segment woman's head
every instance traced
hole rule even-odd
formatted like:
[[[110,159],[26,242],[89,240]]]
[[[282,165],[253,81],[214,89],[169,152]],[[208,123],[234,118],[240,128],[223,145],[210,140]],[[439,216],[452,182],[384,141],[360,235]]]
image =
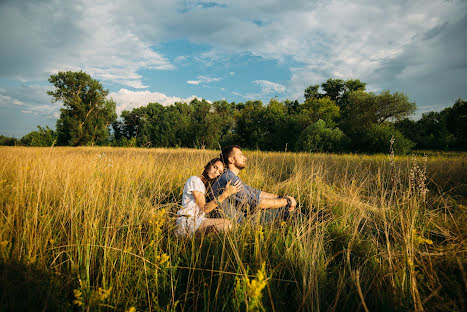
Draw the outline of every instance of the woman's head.
[[[214,158],[207,163],[202,174],[203,177],[208,181],[213,180],[220,176],[224,170],[224,165],[220,158]]]

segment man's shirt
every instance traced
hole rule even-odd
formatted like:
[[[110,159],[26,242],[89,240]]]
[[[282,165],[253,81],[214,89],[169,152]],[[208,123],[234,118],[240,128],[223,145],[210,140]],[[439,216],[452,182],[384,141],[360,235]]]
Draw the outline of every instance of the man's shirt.
[[[260,197],[261,191],[246,184],[236,175],[229,169],[226,169],[222,175],[211,185],[211,190],[208,191],[208,197],[209,201],[215,200],[215,197],[218,197],[224,191],[225,187],[230,180],[233,185],[236,181],[240,181],[242,188],[240,191],[232,195],[220,205],[221,215],[223,217],[239,221],[240,222],[249,208],[255,208],[261,201]]]

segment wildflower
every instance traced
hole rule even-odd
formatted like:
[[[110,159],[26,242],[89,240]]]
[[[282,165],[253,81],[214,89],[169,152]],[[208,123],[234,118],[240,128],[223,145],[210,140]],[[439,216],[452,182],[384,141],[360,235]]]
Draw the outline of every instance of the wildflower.
[[[165,216],[166,209],[160,209],[160,210],[152,215],[149,221],[150,224],[154,226],[154,229],[157,235],[161,230],[161,229],[164,224],[165,220],[164,216]]]
[[[264,233],[262,225],[259,225],[257,231],[256,229],[256,234],[259,238],[261,241],[264,237]]]
[[[82,292],[78,289],[74,289],[73,291],[75,298],[75,300],[73,300],[73,304],[75,304],[79,306],[82,306],[83,304],[83,297]]]
[[[54,239],[49,239],[49,244],[53,245],[55,241]]]
[[[166,253],[163,253],[163,254],[159,256],[160,255],[156,256],[156,262],[159,264],[157,265],[162,265],[167,262],[170,258]]]
[[[112,287],[106,290],[100,287],[98,289],[98,297],[100,301],[104,301],[105,300],[109,297]]]
[[[243,278],[246,286],[246,294],[248,298],[249,303],[248,308],[251,311],[259,310],[261,306],[262,292],[264,288],[265,288],[267,284],[265,270],[265,262],[263,262],[261,269],[257,273],[254,279],[252,281],[247,277]]]
[[[284,222],[283,220],[280,225],[282,226],[280,227],[284,227],[286,224],[285,220]]]
[[[8,241],[6,239],[5,241],[1,241],[0,244],[0,248],[2,248],[2,249],[6,247],[8,245]]]
[[[126,248],[125,248],[124,252],[127,253],[131,253],[132,251],[132,247],[130,246]]]
[[[133,307],[131,307],[127,310],[125,311],[128,312],[136,312],[136,308],[132,306]]]
[[[413,240],[416,246],[417,245],[425,244],[429,245],[433,245],[433,241],[430,239],[424,238],[420,233],[419,235],[416,229],[413,229],[412,232]]]

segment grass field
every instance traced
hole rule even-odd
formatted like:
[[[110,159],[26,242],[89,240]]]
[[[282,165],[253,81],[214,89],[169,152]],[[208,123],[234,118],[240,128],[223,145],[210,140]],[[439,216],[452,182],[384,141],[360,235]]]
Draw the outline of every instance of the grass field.
[[[74,148],[40,148],[0,147],[0,311],[221,311],[382,311],[466,311],[467,300],[467,154],[396,157],[388,155],[376,156],[246,152],[250,166],[239,174],[246,183],[269,192],[293,195],[304,218],[260,224],[252,222],[236,226],[230,234],[213,234],[188,240],[173,236],[174,214],[179,206],[183,186],[188,176],[200,174],[206,161],[218,155],[216,151],[184,149]]]

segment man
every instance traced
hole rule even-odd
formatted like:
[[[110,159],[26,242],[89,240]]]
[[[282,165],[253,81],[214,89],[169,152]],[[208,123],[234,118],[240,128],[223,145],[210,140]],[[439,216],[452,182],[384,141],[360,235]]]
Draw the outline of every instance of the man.
[[[233,185],[237,180],[241,182],[242,188],[239,192],[233,195],[227,200],[219,206],[223,216],[237,221],[238,222],[242,221],[248,209],[252,209],[256,210],[280,208],[285,207],[289,211],[293,211],[297,205],[296,201],[293,197],[289,196],[280,197],[280,196],[256,189],[244,183],[238,176],[239,172],[246,167],[247,159],[243,154],[239,146],[234,145],[223,148],[220,159],[224,162],[225,168],[224,172],[212,186],[209,196],[209,200],[216,200],[230,180]]]

